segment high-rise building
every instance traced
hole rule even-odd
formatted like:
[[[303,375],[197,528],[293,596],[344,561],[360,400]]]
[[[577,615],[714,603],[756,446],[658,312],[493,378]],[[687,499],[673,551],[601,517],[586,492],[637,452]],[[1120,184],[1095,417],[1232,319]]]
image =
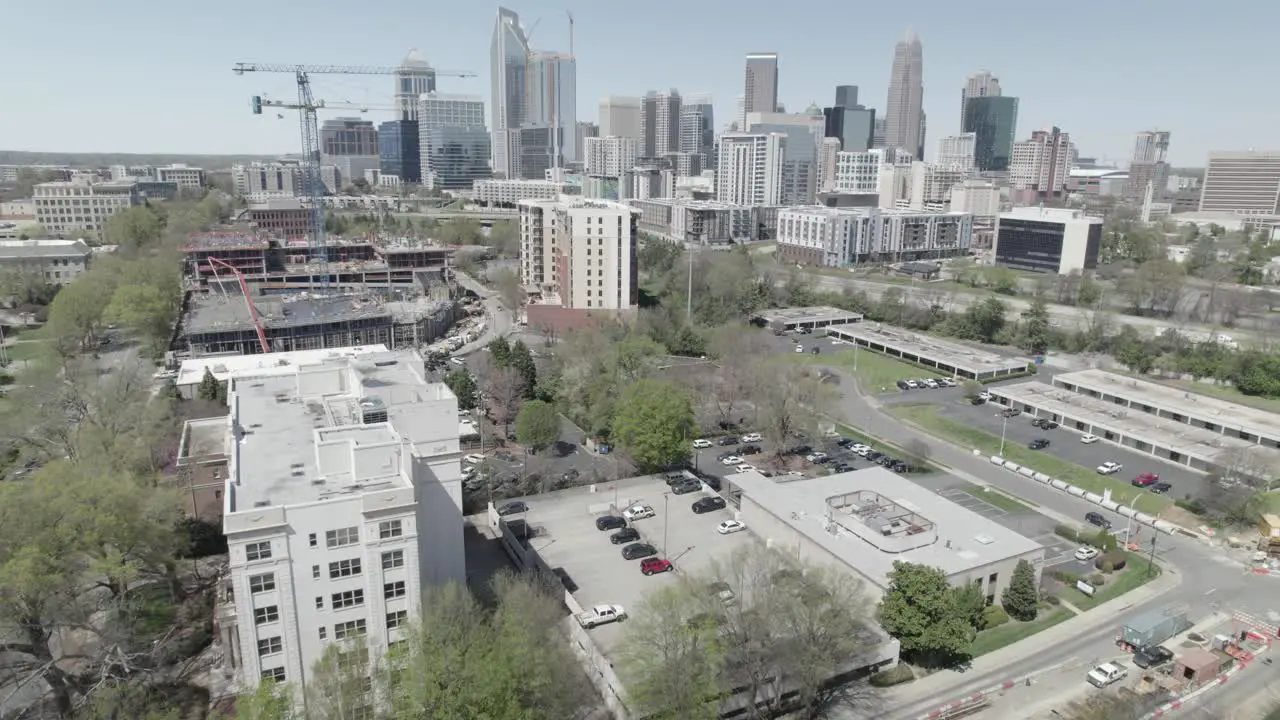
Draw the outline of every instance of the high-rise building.
[[[1062,198],[1070,171],[1073,148],[1068,134],[1053,126],[1050,130],[1034,131],[1029,140],[1014,143],[1009,168],[1009,181],[1018,202]]]
[[[819,109],[818,114],[747,113],[747,132],[758,135],[781,134],[787,137],[784,148],[781,181],[780,203],[784,205],[803,205],[813,203],[816,195],[818,151],[823,136],[824,118]]]
[[[944,257],[967,253],[972,241],[972,217],[964,213],[924,212],[905,210],[886,210],[872,207],[842,208],[807,206],[780,209],[776,224],[777,256],[784,261],[832,267],[839,267],[866,262],[882,262]]]
[[[380,172],[384,175],[396,176],[403,183],[421,183],[421,161],[419,124],[417,120],[402,119],[385,122],[379,126],[380,160]],[[418,114],[415,102],[415,108],[412,114],[415,119]]]
[[[363,178],[367,170],[378,170],[381,164],[380,149],[377,130],[372,122],[356,118],[333,118],[325,121],[320,128],[320,164],[335,166],[337,174],[338,187],[330,188],[330,192],[340,190]]]
[[[635,166],[639,152],[639,143],[635,138],[610,136],[589,138],[585,139],[585,174],[591,176],[618,178]]]
[[[683,98],[681,103],[678,149],[682,153],[703,155],[703,165],[713,164],[715,142],[714,109],[710,95],[691,95]]]
[[[968,97],[962,131],[975,135],[975,164],[978,170],[986,172],[1002,172],[1008,170],[1016,132],[1018,103],[1018,98],[1005,96]]]
[[[566,163],[576,161],[576,60],[565,53],[535,52],[529,56],[527,66],[525,119],[520,128],[518,143],[519,151],[519,167],[511,169],[520,177],[526,179],[544,179],[546,169],[565,167]]]
[[[523,200],[518,203],[521,233],[521,279],[533,303],[557,305],[566,308],[586,310],[625,310],[634,308],[638,301],[637,222],[640,211],[618,203],[600,200],[575,199],[571,200]]]
[[[598,120],[600,137],[630,137],[639,140],[643,140],[641,117],[642,98],[636,97],[610,96],[601,100],[599,104],[599,115]]]
[[[436,91],[436,74],[424,57],[415,48],[410,50],[398,68],[395,77],[396,87],[394,96],[399,120],[417,120],[417,108],[419,95]]]
[[[420,97],[418,115],[421,182],[426,188],[457,189],[471,189],[475,181],[491,177],[490,164],[492,157],[491,137],[484,125],[484,104],[479,96],[431,93]]]
[[[753,53],[746,56],[745,73],[744,112],[777,112],[778,102],[778,55],[774,53]]]
[[[876,123],[876,111],[857,105],[852,107],[841,105],[838,93],[836,106],[823,109],[825,121],[825,137],[840,139],[841,149],[850,152],[861,152],[871,149],[874,145],[874,134]]]
[[[965,85],[961,92],[961,107],[960,120],[963,127],[967,114],[968,99],[972,98],[991,97],[998,97],[1002,95],[1001,87],[998,79],[985,69],[968,77]]]
[[[862,107],[858,103],[858,86],[852,85],[840,85],[835,88],[836,91],[834,107],[851,108],[858,108]]]
[[[817,178],[816,184],[818,193],[830,193],[836,191],[836,171],[841,145],[838,138],[830,137],[824,137],[818,149]]]
[[[642,139],[641,156],[649,160],[680,151],[679,134],[682,99],[678,91],[673,89],[667,92],[650,92],[643,98],[640,119]]]
[[[1200,211],[1280,214],[1280,151],[1251,151],[1218,151],[1210,152],[1201,191]]]
[[[228,575],[220,589],[226,604],[218,608],[218,625],[228,666],[238,669],[240,687],[253,688],[266,678],[308,691],[318,679],[313,666],[333,644],[360,637],[370,657],[383,657],[421,615],[423,595],[430,587],[466,582],[462,505],[462,473],[457,399],[445,384],[425,379],[422,356],[411,350],[353,357],[335,352],[325,359],[237,372],[228,379],[230,417],[188,422],[187,433],[203,432],[209,443],[235,448],[222,489],[225,506],[222,528],[228,545]],[[362,707],[355,714],[372,716],[372,707]]]
[[[526,90],[528,58],[531,52],[526,31],[515,11],[499,7],[491,44],[491,90],[492,96],[490,129],[493,134],[493,170],[502,177],[516,177],[513,165],[519,153],[519,129],[526,119]]]
[[[895,47],[894,56],[885,112],[885,146],[905,149],[920,156],[922,152],[923,108],[922,46],[915,29],[909,29],[904,37]]]
[[[1151,185],[1154,198],[1158,199],[1163,196],[1168,181],[1169,169],[1167,159],[1170,137],[1169,131],[1143,131],[1136,134],[1134,149],[1123,196],[1129,199],[1140,199],[1146,196],[1147,187]]]
[[[996,265],[1026,271],[1065,275],[1070,273],[1096,269],[1102,240],[1103,219],[1086,216],[1081,210],[1036,207],[1015,207],[1009,212],[1000,214],[994,251]]]
[[[581,163],[585,161],[585,142],[587,138],[600,137],[599,126],[595,123],[587,121],[580,121],[577,123],[575,157],[577,158],[576,162]]]
[[[938,145],[938,151],[934,163],[940,167],[957,168],[966,172],[972,171],[975,166],[975,159],[976,137],[975,133],[969,132],[941,138]]]
[[[780,133],[757,134],[749,133],[724,133],[720,139],[716,180],[717,201],[738,205],[765,206],[775,206],[781,204],[784,160],[787,135]]]

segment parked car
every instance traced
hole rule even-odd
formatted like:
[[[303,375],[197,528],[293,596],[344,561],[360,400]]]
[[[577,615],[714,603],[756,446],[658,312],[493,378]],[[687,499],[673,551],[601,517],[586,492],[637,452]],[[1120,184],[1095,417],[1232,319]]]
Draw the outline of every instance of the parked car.
[[[921,386],[914,380],[905,380],[904,382],[908,389],[917,389]]]
[[[1083,444],[1092,444],[1098,442],[1100,438],[1092,434],[1086,434],[1081,437],[1080,442]]]
[[[741,457],[735,454],[733,455],[728,455],[720,459],[721,464],[725,466],[732,466],[741,464],[743,461]]]
[[[746,525],[742,521],[736,520],[727,520],[721,522],[717,527],[717,532],[722,535],[735,533],[746,529]]]
[[[656,558],[647,558],[641,561],[640,568],[643,575],[650,576],[656,574],[670,571],[674,569],[673,565],[669,560]]]
[[[842,462],[838,462],[831,467],[832,472],[837,474],[847,472],[853,471],[856,467]]]
[[[984,404],[988,401],[980,397],[974,397],[970,398],[970,403],[975,406],[979,406]]]
[[[758,445],[744,445],[739,450],[739,455],[744,456],[759,454],[762,452],[762,448]]]
[[[805,458],[808,462],[815,463],[820,463],[829,457],[825,452],[817,451],[807,455]]]
[[[1002,417],[1011,418],[1017,417],[1022,414],[1018,409],[1014,408],[1008,408],[1001,412]]]
[[[1138,487],[1146,487],[1151,486],[1159,482],[1159,474],[1149,473],[1141,473],[1131,481],[1131,485]]]
[[[599,531],[617,530],[627,526],[626,520],[622,516],[607,515],[596,519],[596,526]]]
[[[623,511],[623,517],[627,520],[633,522],[640,519],[652,518],[657,514],[652,507],[641,503],[637,503]]]
[[[504,504],[498,507],[497,511],[500,516],[506,516],[528,512],[529,508],[528,504],[522,501],[513,501]]]
[[[692,503],[692,509],[695,514],[700,514],[726,508],[726,501],[720,496],[702,498]]]
[[[698,491],[702,488],[702,483],[698,480],[687,480],[671,487],[671,493],[678,495],[687,494]]]
[[[1050,445],[1050,441],[1043,438],[1038,438],[1028,443],[1028,448],[1034,450],[1044,449]]]
[[[1086,513],[1084,517],[1087,522],[1092,525],[1106,529],[1110,529],[1112,526],[1111,522],[1100,513],[1092,511]]]
[[[1119,463],[1107,461],[1097,467],[1096,470],[1097,474],[1110,475],[1116,473],[1123,469],[1123,466]]]
[[[1164,664],[1173,659],[1174,655],[1171,651],[1162,646],[1155,646],[1142,648],[1134,654],[1133,662],[1138,667],[1145,669],[1156,667]]]
[[[627,560],[633,560],[653,556],[657,554],[657,549],[648,543],[634,543],[626,546],[622,550],[622,557]]]
[[[741,442],[746,443],[757,443],[762,441],[762,436],[758,433],[749,433],[741,437]]]
[[[720,438],[716,443],[721,446],[734,446],[740,444],[738,437],[734,436],[728,436]]]
[[[983,401],[988,401],[992,399],[991,393],[987,391],[983,391],[976,396]]]
[[[1089,561],[1099,554],[1099,549],[1089,546],[1083,546],[1075,551],[1074,556],[1077,561]]]
[[[472,465],[482,463],[484,460],[484,456],[477,454],[468,454],[462,459],[463,463],[472,464]]]
[[[591,628],[601,625],[621,620],[626,617],[625,611],[620,605],[598,605],[577,615],[577,619],[580,625],[585,628]]]
[[[910,385],[904,380],[896,380],[896,386],[901,390],[906,390],[910,389]]]
[[[901,474],[909,471],[909,465],[905,462],[900,460],[896,460],[888,467],[895,472]]]
[[[1102,688],[1124,679],[1127,675],[1127,669],[1123,664],[1116,662],[1104,663],[1096,667],[1088,673],[1087,678],[1088,682],[1098,688]]]
[[[706,439],[698,439],[693,441],[693,447],[699,449],[703,449],[712,447],[713,445],[711,441]]]
[[[923,383],[925,387],[931,389],[935,389],[939,387],[939,384],[937,380],[930,378],[928,379],[924,379]]]
[[[1165,482],[1159,482],[1152,485],[1148,488],[1150,492],[1157,494],[1163,494],[1172,489],[1171,483]]]
[[[740,473],[751,472],[756,470],[755,466],[751,465],[747,463],[743,463],[734,467],[735,473]]]
[[[641,536],[639,532],[634,528],[626,527],[610,535],[610,540],[612,544],[617,545],[639,541]]]
[[[1058,427],[1057,423],[1047,418],[1037,418],[1032,421],[1033,426],[1047,430],[1051,430]]]
[[[939,380],[939,382],[947,387],[956,387],[960,384],[953,378],[947,377]]]

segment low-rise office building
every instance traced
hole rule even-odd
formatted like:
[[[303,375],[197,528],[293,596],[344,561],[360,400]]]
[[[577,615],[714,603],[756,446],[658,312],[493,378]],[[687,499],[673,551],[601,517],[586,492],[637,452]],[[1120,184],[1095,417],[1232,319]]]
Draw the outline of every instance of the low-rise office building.
[[[1019,270],[1066,275],[1073,271],[1081,272],[1096,269],[1101,246],[1103,219],[1085,215],[1083,211],[1066,209],[1035,207],[1020,207],[999,215],[994,253],[996,265]]]
[[[108,220],[112,215],[140,203],[141,198],[136,181],[116,181],[96,182],[89,179],[41,183],[34,186],[33,191],[37,222],[55,235],[75,235],[82,234],[100,240]]]
[[[158,167],[154,169],[153,179],[158,182],[173,183],[180,189],[190,189],[199,190],[205,186],[205,171],[201,168],[188,166],[184,164],[174,164],[166,166]]]
[[[827,328],[828,335],[862,348],[937,370],[955,377],[982,381],[1026,373],[1029,359],[1001,355],[964,344],[896,328],[891,328],[879,323],[860,323]]]
[[[523,200],[554,200],[566,192],[565,183],[546,180],[508,179],[476,180],[473,185],[473,198],[476,203],[491,207],[514,207]]]
[[[973,218],[967,213],[885,210],[877,208],[837,208],[821,206],[804,206],[783,209],[778,213],[776,237],[778,256],[789,262],[834,267],[867,262],[896,262],[966,254],[972,244]]]
[[[93,253],[83,240],[40,239],[23,240],[0,240],[0,270],[18,273],[25,276],[34,276],[42,278],[45,284],[59,286],[67,284],[87,270]]]
[[[735,205],[712,200],[698,200],[683,198],[628,199],[630,206],[640,211],[639,228],[642,232],[667,241],[701,246],[724,245],[757,241],[765,238],[769,229],[774,228],[779,207]]]

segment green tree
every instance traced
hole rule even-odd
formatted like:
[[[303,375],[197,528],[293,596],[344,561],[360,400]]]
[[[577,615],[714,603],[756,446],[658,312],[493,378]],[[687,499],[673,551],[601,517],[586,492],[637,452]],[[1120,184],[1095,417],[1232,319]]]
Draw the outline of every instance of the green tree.
[[[1116,536],[1107,530],[1103,529],[1098,532],[1090,542],[1091,545],[1104,552],[1110,552],[1117,549],[1118,543]]]
[[[499,256],[507,258],[514,258],[519,256],[520,248],[520,235],[517,221],[499,221],[494,223],[490,229],[486,242]]]
[[[1051,329],[1049,315],[1046,303],[1041,297],[1037,297],[1032,300],[1030,308],[1024,315],[1024,323],[1022,337],[1022,348],[1032,355],[1041,355],[1048,351]]]
[[[1030,621],[1035,619],[1038,611],[1039,596],[1035,581],[1035,574],[1034,567],[1025,560],[1020,560],[1016,565],[1012,576],[1002,595],[1001,602],[1004,609],[1010,617],[1022,621]]]
[[[493,364],[499,367],[507,367],[511,362],[511,347],[505,337],[499,336],[490,342],[487,347]]]
[[[879,619],[885,631],[900,641],[903,654],[912,660],[932,665],[943,664],[966,655],[975,635],[973,621],[967,610],[956,603],[958,591],[951,587],[944,572],[940,569],[919,564],[896,561],[888,577],[890,585],[879,607]]]
[[[536,453],[554,444],[561,436],[561,427],[559,414],[552,405],[541,400],[534,399],[524,403],[517,414],[515,425],[517,438],[523,446]]]
[[[519,275],[513,270],[509,268],[501,268],[493,274],[491,278],[493,285],[497,291],[499,299],[506,308],[514,312],[521,307],[524,297],[524,292],[521,286]]]
[[[110,217],[106,224],[104,235],[107,244],[118,246],[120,252],[127,257],[152,248],[158,244],[163,234],[163,226],[157,213],[147,206],[143,205],[128,208]]]
[[[288,685],[281,685],[270,679],[263,679],[253,693],[239,696],[236,700],[234,720],[292,720],[295,716],[290,688]]]
[[[530,350],[522,340],[517,340],[510,348],[509,362],[512,367],[517,370],[523,379],[526,400],[538,396],[538,373],[536,363]]]
[[[197,397],[202,400],[216,402],[220,400],[222,393],[222,385],[213,373],[211,369],[206,367],[204,374],[197,388]]]
[[[57,344],[67,350],[81,349],[96,341],[98,331],[102,328],[105,306],[104,297],[109,298],[114,292],[114,282],[101,273],[92,271],[63,288],[54,298],[50,305],[47,325],[50,333]]]
[[[994,297],[988,297],[970,306],[965,313],[965,326],[975,339],[988,343],[994,343],[997,336],[1005,328],[1007,308],[1003,302]]]
[[[474,376],[467,370],[461,369],[450,372],[442,379],[458,399],[459,410],[474,410],[478,405],[478,389]]]
[[[1102,286],[1091,278],[1086,278],[1081,281],[1079,289],[1076,296],[1076,304],[1081,307],[1092,308],[1099,307],[1103,298],[1103,291]]]
[[[689,453],[689,442],[697,433],[695,417],[690,397],[680,386],[667,381],[645,379],[626,387],[619,401],[618,409],[613,421],[613,436],[628,450],[635,465],[643,471],[651,471],[677,465],[687,460]]]
[[[362,636],[328,645],[313,665],[306,690],[308,720],[352,720],[359,717],[372,715],[374,700],[374,678],[380,679],[377,664]]]

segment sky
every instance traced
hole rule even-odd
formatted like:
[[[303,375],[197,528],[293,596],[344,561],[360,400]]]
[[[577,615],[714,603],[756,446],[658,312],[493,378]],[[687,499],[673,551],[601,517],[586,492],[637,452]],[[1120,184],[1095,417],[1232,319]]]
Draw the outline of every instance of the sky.
[[[594,0],[513,0],[509,5],[532,29],[535,49],[568,51],[568,10],[575,18],[579,120],[596,121],[601,97],[668,89],[713,94],[718,127],[729,121],[743,88],[744,56],[750,52],[779,52],[779,98],[791,112],[834,103],[834,85],[857,84],[863,105],[883,109],[895,43],[913,26],[923,42],[927,156],[932,156],[937,139],[959,131],[960,93],[967,75],[986,68],[999,78],[1006,94],[1020,97],[1017,139],[1054,124],[1070,133],[1081,154],[1127,163],[1137,130],[1158,129],[1171,131],[1170,162],[1176,166],[1202,166],[1210,149],[1278,149],[1274,131],[1280,107],[1271,32],[1280,22],[1280,2],[1221,0],[1208,5],[1190,0],[1081,0],[1072,3],[932,0],[868,3],[827,0],[701,0]],[[300,151],[297,113],[251,115],[248,101],[255,93],[280,100],[296,96],[291,75],[233,75],[235,62],[395,66],[415,46],[437,68],[475,72],[475,79],[440,78],[440,92],[479,94],[489,104],[489,50],[497,6],[474,0],[379,0],[370,4],[333,0],[225,0],[197,3],[151,0],[1,0],[0,149],[73,152],[286,154]],[[390,76],[317,76],[314,81],[316,98],[387,107],[394,87]],[[371,108],[365,117],[379,123],[392,113]],[[322,113],[323,117],[359,115],[350,111]]]

